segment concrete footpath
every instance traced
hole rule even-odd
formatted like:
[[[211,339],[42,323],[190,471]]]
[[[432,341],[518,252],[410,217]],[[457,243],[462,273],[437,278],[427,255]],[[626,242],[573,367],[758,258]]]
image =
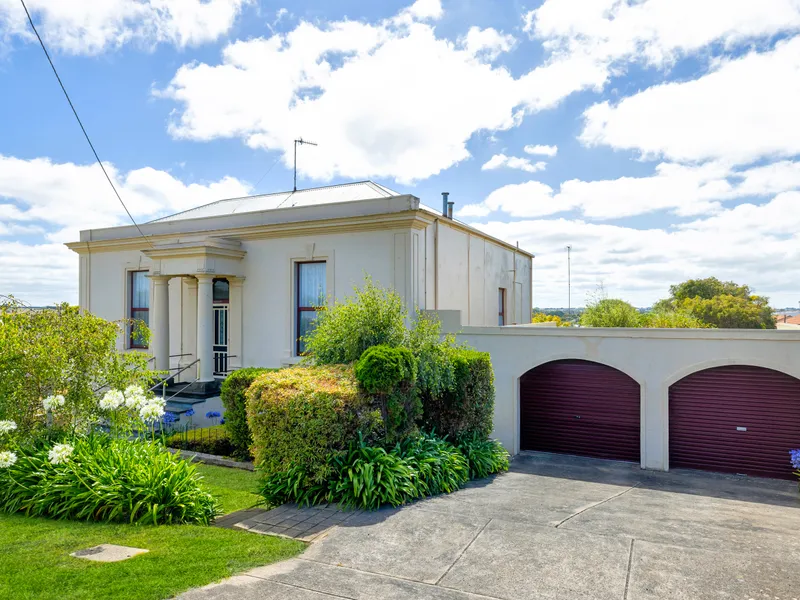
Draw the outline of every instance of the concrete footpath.
[[[800,600],[800,502],[796,483],[681,471],[666,473],[642,471],[636,465],[541,454],[524,454],[514,459],[511,472],[470,486],[454,494],[425,500],[407,507],[358,514],[318,537],[300,557],[262,568],[182,595],[183,600],[249,599],[312,600],[348,599],[355,600],[401,600],[427,598],[438,600],[498,599],[507,600],[667,600],[755,599]]]

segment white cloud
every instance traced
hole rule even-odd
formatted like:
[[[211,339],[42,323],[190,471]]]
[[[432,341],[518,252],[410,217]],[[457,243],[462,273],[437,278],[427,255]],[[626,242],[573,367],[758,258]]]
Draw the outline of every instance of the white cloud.
[[[66,53],[95,55],[134,42],[147,46],[168,43],[183,48],[216,40],[230,29],[242,8],[249,0],[102,0],[31,0],[28,5],[38,29],[48,46]],[[0,40],[19,36],[29,40],[34,40],[19,0],[0,0]]]
[[[592,57],[597,61],[610,64],[617,61],[641,61],[647,64],[659,66],[718,42],[727,47],[748,40],[769,37],[778,33],[800,30],[800,4],[794,0],[674,0],[546,0],[540,7],[526,14],[524,30],[545,43],[546,48],[558,56]]]
[[[98,166],[56,163],[44,158],[26,160],[0,155],[0,270],[3,274],[3,286],[0,293],[12,293],[34,304],[52,303],[61,300],[77,301],[77,260],[74,254],[63,246],[63,242],[77,241],[79,230],[128,224],[128,218]],[[185,184],[168,173],[147,167],[122,173],[106,162],[106,168],[130,211],[139,222],[223,198],[241,196],[250,192],[249,185],[227,176],[215,182]],[[7,235],[35,237],[30,243],[2,240],[4,226]]]
[[[336,176],[352,178],[393,177],[404,183],[427,178],[471,156],[465,144],[475,132],[504,130],[515,125],[514,108],[519,102],[517,83],[506,69],[491,66],[484,42],[470,48],[437,38],[432,26],[415,21],[401,26],[391,19],[377,24],[343,21],[319,25],[302,22],[289,33],[230,44],[223,52],[223,64],[190,63],[181,67],[166,90],[157,93],[182,103],[182,110],[169,128],[174,137],[205,140],[223,137],[242,137],[250,147],[282,150],[286,165],[291,164],[292,140],[301,135],[319,143],[318,147],[304,149],[297,168],[304,175],[323,180]]]
[[[572,306],[583,305],[586,297],[602,282],[611,296],[624,298],[638,306],[649,306],[657,299],[668,296],[668,286],[693,277],[715,276],[752,285],[757,292],[772,297],[774,306],[796,305],[796,287],[791,284],[800,278],[800,211],[795,210],[800,203],[800,192],[787,192],[762,205],[745,204],[670,231],[655,228],[641,229],[564,219],[528,219],[505,223],[494,221],[473,224],[493,235],[514,242],[519,241],[521,247],[537,254],[534,263],[534,306],[567,306],[566,244],[572,244]]]
[[[558,151],[558,147],[554,145],[526,145],[523,149],[525,153],[535,155],[541,155],[551,157],[555,157]]]
[[[494,191],[481,203],[464,206],[459,212],[460,216],[485,216],[495,211],[502,211],[513,217],[526,217],[541,216],[578,209],[587,218],[601,220],[628,217],[666,210],[680,216],[697,216],[722,211],[724,201],[755,196],[763,197],[781,192],[800,189],[800,162],[783,161],[768,165],[738,171],[721,162],[711,162],[700,165],[683,165],[672,163],[662,163],[656,166],[654,175],[647,177],[621,177],[616,179],[589,181],[575,179],[563,182],[556,193],[551,187],[537,181],[506,185]]]
[[[482,170],[491,170],[504,167],[506,168],[517,169],[532,173],[544,170],[547,164],[541,160],[533,164],[529,159],[520,157],[511,157],[501,153],[493,156],[485,163],[481,167]]]
[[[490,60],[495,60],[500,54],[511,51],[515,43],[515,38],[510,35],[506,35],[499,32],[493,28],[482,29],[476,26],[472,26],[461,42],[469,54],[476,56],[482,54]]]
[[[440,0],[416,0],[405,12],[418,19],[437,19],[441,18],[443,11]]]
[[[672,160],[689,161],[716,159],[745,164],[763,157],[789,157],[800,153],[800,121],[797,117],[797,107],[800,100],[800,35],[790,40],[778,43],[773,51],[759,53],[754,51],[741,58],[720,62],[716,70],[696,80],[657,85],[624,99],[615,105],[605,102],[594,105],[584,112],[585,126],[579,139],[589,145],[607,145],[617,149],[637,150],[647,157],[662,156]]]

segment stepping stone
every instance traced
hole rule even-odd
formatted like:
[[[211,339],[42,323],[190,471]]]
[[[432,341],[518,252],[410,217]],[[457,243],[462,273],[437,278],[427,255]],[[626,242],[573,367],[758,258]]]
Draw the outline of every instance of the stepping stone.
[[[90,548],[76,551],[69,555],[75,557],[98,562],[119,562],[133,557],[137,555],[149,552],[150,550],[110,544],[103,544]]]

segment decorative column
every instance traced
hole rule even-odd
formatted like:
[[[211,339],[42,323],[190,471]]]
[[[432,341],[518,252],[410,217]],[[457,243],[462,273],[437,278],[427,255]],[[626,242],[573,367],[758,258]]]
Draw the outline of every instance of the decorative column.
[[[227,277],[230,286],[229,307],[229,343],[228,354],[234,358],[230,360],[228,368],[231,369],[232,364],[240,367],[244,367],[243,354],[243,285],[246,277],[234,277]]]
[[[197,289],[197,356],[200,361],[198,371],[200,382],[214,381],[213,372],[213,321],[214,317],[213,310],[213,275],[199,274],[195,276],[198,282]]]
[[[169,369],[170,365],[169,352],[169,276],[153,275],[149,277],[153,285],[153,307],[150,315],[151,341],[152,352],[155,358],[155,369],[165,371]]]
[[[183,285],[182,304],[181,310],[182,316],[181,320],[182,324],[181,345],[180,354],[185,355],[180,358],[179,366],[182,368],[194,362],[196,358],[197,344],[197,281],[194,277],[184,277],[182,281]],[[198,375],[197,369],[194,367],[182,373],[181,380],[186,382],[195,380]]]

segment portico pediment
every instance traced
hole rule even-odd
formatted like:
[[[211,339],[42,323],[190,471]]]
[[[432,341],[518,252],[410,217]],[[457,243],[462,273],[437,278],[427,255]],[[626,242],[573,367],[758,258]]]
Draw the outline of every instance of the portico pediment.
[[[224,238],[209,237],[198,240],[161,244],[157,244],[152,248],[142,250],[143,254],[152,260],[152,275],[173,276],[205,274],[235,276],[244,276],[241,260],[247,254],[239,240]]]

